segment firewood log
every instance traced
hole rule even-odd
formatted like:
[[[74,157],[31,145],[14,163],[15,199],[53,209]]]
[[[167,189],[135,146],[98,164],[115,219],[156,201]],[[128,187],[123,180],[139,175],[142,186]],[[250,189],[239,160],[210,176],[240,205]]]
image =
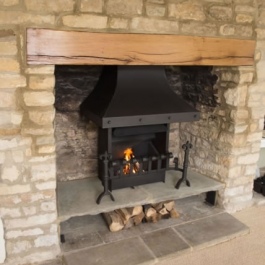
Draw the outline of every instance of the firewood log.
[[[170,212],[170,217],[173,218],[178,218],[179,216],[179,214],[175,208],[173,208]]]
[[[120,215],[113,211],[112,212],[104,213],[103,212],[103,216],[110,230],[110,231],[114,232],[122,230],[124,228],[124,224],[122,219],[121,219]]]
[[[135,226],[140,225],[138,224],[142,223],[143,220],[145,216],[144,212],[143,211],[137,215],[133,216],[132,219],[134,223]]]
[[[161,218],[156,210],[150,205],[145,205],[144,208],[145,218],[147,222],[154,222],[152,223],[158,222]]]
[[[143,206],[139,205],[140,206],[136,206],[127,208],[127,210],[131,216],[131,217],[136,216],[142,213],[140,212],[143,212]]]
[[[131,216],[131,215],[127,210],[126,208],[120,208],[122,209],[118,209],[114,211],[120,216],[122,220],[124,225],[126,225],[126,224],[130,218]]]
[[[167,210],[169,213],[175,206],[175,202],[173,201],[168,201],[163,203],[164,206]]]

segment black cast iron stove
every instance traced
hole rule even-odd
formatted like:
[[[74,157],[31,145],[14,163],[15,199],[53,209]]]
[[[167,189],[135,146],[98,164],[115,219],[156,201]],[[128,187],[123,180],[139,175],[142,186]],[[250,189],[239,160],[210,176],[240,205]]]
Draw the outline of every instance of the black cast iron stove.
[[[168,151],[169,139],[169,124],[175,122],[182,122],[195,121],[199,119],[199,114],[197,110],[192,107],[178,96],[169,87],[164,68],[159,66],[105,66],[102,72],[96,87],[80,106],[80,112],[81,116],[95,123],[99,127],[98,140],[98,150],[99,154],[98,173],[104,187],[104,190],[97,200],[99,204],[104,195],[110,195],[113,201],[114,199],[111,190],[163,181],[165,181],[165,174],[167,169],[169,169],[169,160],[173,155]],[[183,169],[178,168],[178,159],[174,158],[175,169],[183,172],[183,177],[176,185],[177,189],[184,180],[189,187],[187,178],[188,154],[191,144],[187,142],[183,147],[185,154]]]

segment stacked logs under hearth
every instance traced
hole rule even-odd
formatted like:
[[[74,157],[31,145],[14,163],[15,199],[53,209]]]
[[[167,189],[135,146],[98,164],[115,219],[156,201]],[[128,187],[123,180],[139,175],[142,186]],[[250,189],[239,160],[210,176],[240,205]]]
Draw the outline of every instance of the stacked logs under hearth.
[[[123,229],[127,229],[133,226],[136,226],[142,223],[148,222],[149,223],[155,223],[162,219],[174,218],[178,218],[179,214],[176,209],[174,201],[165,201],[167,202],[162,202],[154,204],[150,204],[142,206],[138,206],[127,208],[118,209],[107,213],[103,213],[103,216],[108,226],[110,231],[115,232],[119,231]]]

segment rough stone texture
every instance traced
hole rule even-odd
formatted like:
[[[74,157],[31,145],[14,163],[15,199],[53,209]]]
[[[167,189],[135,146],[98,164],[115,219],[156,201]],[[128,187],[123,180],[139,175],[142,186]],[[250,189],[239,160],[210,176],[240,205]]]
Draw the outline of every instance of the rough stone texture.
[[[45,76],[37,75],[38,76],[31,75],[29,79],[29,87],[30,89],[39,90],[53,90],[55,85],[55,76],[53,75],[50,76],[46,75]]]
[[[54,104],[54,95],[52,92],[48,92],[44,91],[45,92],[25,92],[23,95],[24,101],[27,106],[50,106]]]
[[[131,29],[140,32],[144,32],[163,33],[177,33],[179,30],[179,23],[175,21],[162,20],[158,19],[145,18],[141,17],[137,17],[132,19],[130,26]]]
[[[82,12],[90,12],[101,13],[103,9],[103,0],[81,0],[81,4],[80,9]]]
[[[120,18],[110,18],[110,23],[109,21],[110,28],[115,29],[127,29],[128,27],[129,22],[128,19]]]
[[[55,21],[55,16],[53,15],[38,15],[26,13],[19,11],[10,11],[8,12],[4,11],[0,11],[0,24],[3,25],[20,25],[26,23],[33,25],[45,26],[46,25],[54,25]]]
[[[166,7],[164,6],[159,5],[147,4],[146,7],[146,13],[148,16],[155,17],[162,17],[164,16],[166,11]]]
[[[19,0],[0,0],[0,6],[9,7],[9,6],[13,6],[19,4]]]
[[[213,6],[209,8],[209,14],[211,17],[212,18],[218,21],[222,21],[222,22],[226,21],[230,21],[232,18],[233,12],[231,7],[219,6]]]
[[[168,7],[168,11],[169,17],[173,17],[177,19],[184,20],[188,20],[203,21],[207,18],[206,17],[204,13],[203,6],[198,2],[200,1],[185,1],[181,3],[169,3]]]
[[[20,68],[19,64],[17,60],[12,58],[0,58],[0,72],[5,73],[5,72],[10,73],[19,73],[20,69]]]
[[[251,22],[255,19],[254,18],[252,15],[246,14],[238,14],[236,17],[236,22],[239,23],[253,23]]]
[[[116,15],[129,16],[133,16],[142,14],[143,4],[143,0],[127,0],[126,3],[122,0],[108,0],[106,6],[106,11],[108,15]]]
[[[11,37],[12,38],[8,37],[10,38],[0,38],[0,55],[3,56],[16,55],[18,50],[17,47],[16,43],[15,38]]]
[[[34,122],[39,125],[43,125],[50,124],[53,122],[55,115],[55,111],[53,110],[49,110],[51,111],[31,111],[29,112],[29,116],[30,120]]]
[[[107,16],[103,16],[89,15],[84,14],[82,15],[77,16],[73,15],[68,15],[63,17],[62,20],[64,25],[69,27],[82,28],[86,28],[101,29],[106,28],[107,24]]]
[[[7,89],[5,88],[10,88],[25,87],[26,85],[26,78],[24,76],[18,75],[0,73],[0,78],[1,80],[0,85],[0,89],[2,88]]]
[[[181,32],[184,33],[192,34],[196,35],[215,36],[217,32],[217,28],[215,24],[211,23],[202,23],[204,24],[193,22],[183,22],[181,28]]]
[[[25,0],[25,4],[27,9],[30,11],[37,11],[42,13],[43,12],[47,13],[54,12],[73,11],[75,2],[74,0],[59,0],[55,1],[39,0]]]

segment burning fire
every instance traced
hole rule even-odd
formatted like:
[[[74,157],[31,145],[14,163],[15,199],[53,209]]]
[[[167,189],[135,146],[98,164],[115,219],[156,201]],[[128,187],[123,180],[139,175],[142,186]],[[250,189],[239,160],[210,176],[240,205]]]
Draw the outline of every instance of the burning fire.
[[[129,162],[125,164],[123,168],[123,173],[126,174],[130,174],[131,167],[132,165],[132,173],[136,174],[139,170],[140,164],[139,166],[139,162],[136,161],[136,162],[131,163],[131,160],[135,158],[134,154],[133,153],[132,148],[127,148],[124,152],[124,159]]]

